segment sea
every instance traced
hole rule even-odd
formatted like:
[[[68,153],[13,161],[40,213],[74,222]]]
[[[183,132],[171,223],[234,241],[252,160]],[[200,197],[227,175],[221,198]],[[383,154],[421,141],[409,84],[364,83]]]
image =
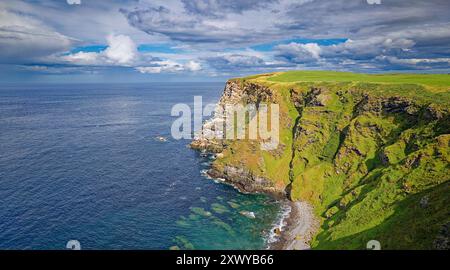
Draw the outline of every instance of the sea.
[[[265,249],[274,238],[273,228],[279,225],[286,210],[284,204],[262,194],[242,194],[232,187],[204,175],[212,159],[189,148],[189,139],[175,140],[171,135],[172,122],[179,117],[170,115],[174,104],[184,103],[193,108],[194,96],[202,96],[204,104],[218,102],[225,83],[164,83],[109,84],[0,84],[0,249],[15,250],[66,250],[68,241],[77,240],[82,249],[96,250],[201,249]]]

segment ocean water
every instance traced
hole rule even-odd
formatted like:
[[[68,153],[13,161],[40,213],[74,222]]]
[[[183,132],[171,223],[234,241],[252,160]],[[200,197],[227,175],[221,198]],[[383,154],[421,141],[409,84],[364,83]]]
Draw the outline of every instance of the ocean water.
[[[79,240],[83,249],[166,249],[177,247],[183,249],[260,249],[265,248],[273,226],[280,214],[281,204],[263,195],[247,195],[238,193],[234,188],[208,179],[202,173],[208,166],[209,159],[186,147],[190,141],[171,139],[170,128],[175,118],[170,115],[171,107],[177,103],[187,103],[192,106],[194,95],[202,95],[204,103],[216,103],[223,89],[223,83],[153,83],[149,84],[91,84],[69,85],[0,85],[0,249],[64,249],[68,240]],[[255,219],[243,215],[242,211],[255,212]],[[164,142],[157,140],[157,136],[167,137],[168,141]]]

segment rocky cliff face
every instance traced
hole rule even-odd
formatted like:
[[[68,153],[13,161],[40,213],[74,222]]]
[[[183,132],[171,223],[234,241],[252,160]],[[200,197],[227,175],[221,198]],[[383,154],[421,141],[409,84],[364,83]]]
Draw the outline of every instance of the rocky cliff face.
[[[280,198],[285,198],[284,188],[275,188],[274,181],[255,173],[247,168],[244,164],[228,164],[224,163],[223,166],[219,166],[217,161],[208,172],[211,177],[223,179],[243,192],[250,193],[261,192],[270,194],[275,197]],[[217,105],[223,110],[226,105],[244,104],[256,104],[257,107],[261,102],[268,103],[274,102],[272,90],[264,86],[251,83],[244,84],[238,80],[231,80],[227,82],[222,95]],[[225,121],[222,114],[216,108],[216,112],[211,119],[205,122],[203,126],[202,132],[196,135],[190,146],[194,149],[205,152],[216,153],[219,160],[223,158],[225,149],[230,145],[230,142],[223,139],[211,138],[211,134],[218,132],[215,129],[217,123],[224,125]],[[218,135],[225,135],[221,133]]]
[[[317,216],[322,217],[322,227],[314,241],[314,248],[365,248],[363,244],[372,239],[380,240],[384,248],[432,248],[437,236],[442,244],[442,226],[449,223],[450,201],[449,189],[450,169],[450,116],[448,107],[416,99],[393,91],[385,92],[387,86],[326,83],[299,84],[273,83],[258,79],[232,80],[228,82],[218,105],[270,102],[280,104],[280,143],[277,149],[270,151],[261,150],[257,141],[247,140],[228,141],[205,138],[201,133],[191,144],[192,148],[217,153],[217,157],[209,173],[214,177],[222,178],[245,192],[264,192],[280,196],[285,196],[292,200],[304,200],[313,204]],[[214,132],[212,123],[224,120],[216,117],[204,124],[204,134]],[[426,206],[421,205],[422,198],[428,198]]]

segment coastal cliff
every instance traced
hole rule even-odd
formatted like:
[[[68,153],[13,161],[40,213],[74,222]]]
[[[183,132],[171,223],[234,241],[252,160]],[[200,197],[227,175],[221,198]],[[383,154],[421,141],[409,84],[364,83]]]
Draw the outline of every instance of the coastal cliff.
[[[213,178],[221,178],[244,192],[263,192],[279,198],[287,198],[293,202],[300,201],[312,206],[314,215],[320,225],[308,242],[313,249],[365,249],[367,241],[378,240],[383,249],[449,249],[450,205],[450,91],[450,80],[448,75],[371,75],[331,72],[287,72],[260,75],[228,81],[218,105],[276,103],[280,109],[280,141],[276,149],[262,149],[258,140],[227,140],[210,138],[204,135],[215,131],[214,124],[225,122],[218,114],[204,124],[202,133],[198,134],[191,144],[192,148],[213,153],[217,156],[208,173]]]

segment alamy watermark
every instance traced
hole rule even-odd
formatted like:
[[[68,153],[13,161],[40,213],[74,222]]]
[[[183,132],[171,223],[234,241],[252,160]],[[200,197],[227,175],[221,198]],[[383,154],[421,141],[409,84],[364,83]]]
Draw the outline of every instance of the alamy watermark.
[[[193,112],[188,104],[180,103],[173,106],[171,112],[172,116],[178,117],[173,123],[171,129],[171,134],[174,139],[179,139],[232,140],[260,140],[262,150],[273,150],[277,148],[279,143],[279,124],[280,120],[279,105],[277,104],[258,103],[245,105],[241,104],[208,104],[203,107],[202,96],[194,96]],[[205,122],[205,118],[211,118]]]
[[[73,250],[81,250],[81,245],[79,241],[77,240],[69,240],[66,245],[66,249]]]
[[[381,243],[377,240],[371,240],[367,242],[366,247],[369,250],[381,250]]]

